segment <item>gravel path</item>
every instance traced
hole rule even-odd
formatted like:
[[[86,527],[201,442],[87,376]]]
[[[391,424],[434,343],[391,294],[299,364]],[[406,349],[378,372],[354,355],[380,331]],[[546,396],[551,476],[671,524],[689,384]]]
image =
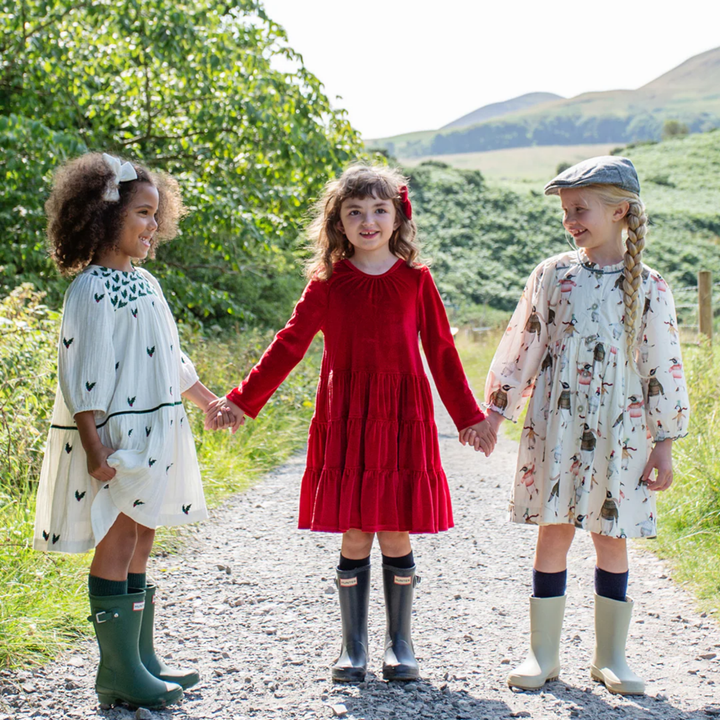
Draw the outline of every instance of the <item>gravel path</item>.
[[[720,716],[720,630],[715,620],[697,612],[689,595],[669,581],[665,565],[636,544],[632,549],[630,594],[637,600],[628,653],[631,666],[647,680],[647,696],[639,698],[616,697],[589,679],[588,667],[592,649],[593,552],[589,537],[579,534],[571,551],[561,679],[536,692],[514,692],[505,685],[506,673],[525,653],[534,529],[506,523],[507,484],[515,463],[516,443],[502,438],[490,460],[459,445],[449,419],[440,405],[438,416],[443,458],[453,494],[456,527],[448,533],[414,538],[414,550],[422,582],[417,591],[414,638],[423,680],[407,684],[386,684],[380,677],[384,623],[379,552],[375,547],[370,617],[371,664],[367,682],[357,686],[332,686],[328,670],[339,649],[339,612],[333,580],[340,536],[296,531],[296,505],[304,458],[296,457],[245,494],[230,499],[209,521],[194,529],[184,556],[153,559],[151,573],[160,586],[158,643],[174,661],[199,665],[203,679],[178,707],[138,717],[239,720],[345,718],[359,720],[430,718],[434,720],[521,718],[613,718],[687,720]],[[36,672],[0,673],[0,719],[133,718],[137,713],[121,708],[100,712],[92,689],[97,655],[94,641]]]

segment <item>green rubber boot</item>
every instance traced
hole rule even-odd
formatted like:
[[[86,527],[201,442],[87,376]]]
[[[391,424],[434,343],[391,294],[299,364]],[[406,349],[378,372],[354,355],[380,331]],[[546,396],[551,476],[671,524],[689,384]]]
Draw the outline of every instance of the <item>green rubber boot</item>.
[[[384,658],[382,672],[385,680],[411,681],[419,678],[419,667],[415,656],[411,635],[411,618],[415,584],[421,579],[416,576],[416,568],[400,569],[383,563],[383,580],[386,609],[386,629]]]
[[[122,702],[134,707],[157,708],[164,707],[180,700],[183,696],[183,690],[178,684],[166,682],[155,677],[147,670],[141,661],[139,651],[139,637],[146,592],[132,589],[127,595],[107,596],[89,596],[92,621],[100,650],[100,661],[96,681],[96,690],[101,706],[108,707]]]
[[[640,695],[645,693],[645,682],[628,667],[625,654],[626,642],[634,603],[628,596],[624,602],[600,596],[595,594],[595,619],[596,641],[594,656],[591,666],[591,677],[604,684],[610,692],[623,695]]]
[[[180,669],[167,666],[154,650],[154,625],[156,585],[149,582],[146,587],[146,596],[145,605],[142,615],[142,621],[139,639],[139,650],[142,663],[152,675],[164,681],[180,685],[183,689],[187,689],[197,684],[200,679],[199,673],[192,669]]]

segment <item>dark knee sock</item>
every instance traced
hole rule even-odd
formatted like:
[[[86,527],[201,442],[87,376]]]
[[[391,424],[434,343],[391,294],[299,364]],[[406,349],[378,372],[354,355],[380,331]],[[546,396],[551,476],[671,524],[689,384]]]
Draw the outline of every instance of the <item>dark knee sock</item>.
[[[612,573],[595,567],[595,590],[597,595],[622,602],[626,601],[626,595],[629,575],[629,571],[622,573]]]
[[[546,573],[533,569],[533,597],[540,598],[558,597],[566,594],[567,570],[553,573]]]
[[[128,587],[136,589],[146,589],[147,583],[146,573],[128,573],[127,579]]]
[[[88,590],[90,595],[95,597],[102,596],[109,596],[124,595],[128,594],[128,584],[127,580],[123,581],[117,581],[101,578],[90,574],[88,577]]]
[[[399,557],[390,557],[383,554],[382,559],[383,564],[399,569],[409,569],[413,568],[415,564],[412,550],[409,554]]]
[[[344,557],[341,552],[338,568],[341,571],[348,571],[362,568],[370,565],[370,556],[360,559],[351,559]]]

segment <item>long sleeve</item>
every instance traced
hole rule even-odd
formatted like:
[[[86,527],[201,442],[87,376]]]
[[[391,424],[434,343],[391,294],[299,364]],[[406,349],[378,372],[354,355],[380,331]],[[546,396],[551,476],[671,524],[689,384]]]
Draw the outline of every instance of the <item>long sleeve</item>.
[[[90,275],[81,275],[72,284],[66,293],[58,352],[58,374],[60,388],[65,402],[73,417],[78,413],[88,411],[107,413],[115,388],[115,355],[113,343],[114,310],[102,281]]]
[[[443,302],[429,271],[424,269],[420,280],[418,312],[420,337],[429,366],[441,399],[459,431],[483,420],[484,416],[470,388],[453,339]]]
[[[328,297],[328,281],[312,280],[306,287],[287,324],[276,336],[259,361],[239,387],[233,390],[227,395],[228,399],[242,409],[246,415],[255,418],[275,391],[304,356],[315,336],[322,327],[326,312]]]
[[[654,441],[680,438],[688,434],[689,400],[683,368],[675,308],[671,291],[664,280],[658,275],[651,273],[643,313],[637,366],[642,378],[643,392],[647,410],[648,427]]]
[[[505,333],[496,351],[487,377],[485,389],[485,406],[516,423],[530,395],[543,360],[548,350],[548,299],[544,281],[551,269],[543,262],[531,274]]]

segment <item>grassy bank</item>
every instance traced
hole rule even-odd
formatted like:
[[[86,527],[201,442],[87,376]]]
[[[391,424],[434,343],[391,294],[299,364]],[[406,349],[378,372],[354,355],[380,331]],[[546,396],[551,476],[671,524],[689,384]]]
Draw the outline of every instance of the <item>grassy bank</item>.
[[[91,555],[65,555],[35,552],[32,548],[35,490],[56,384],[55,362],[59,315],[42,306],[42,298],[26,287],[0,302],[0,668],[46,660],[79,637],[92,632],[87,618],[86,575]],[[196,439],[209,505],[216,505],[225,497],[250,485],[262,472],[282,462],[290,453],[303,446],[312,409],[319,364],[319,349],[316,345],[255,421],[250,421],[235,435],[203,432],[201,412],[194,408],[188,408]],[[204,383],[219,393],[235,385],[258,358],[272,336],[268,333],[250,332],[208,337],[183,329],[184,349],[193,360]],[[182,543],[182,529],[158,534],[159,552],[175,549]]]
[[[657,539],[635,541],[642,546],[656,553],[670,562],[676,582],[687,584],[693,591],[702,607],[713,613],[720,613],[720,343],[715,342],[713,353],[710,348],[687,343],[683,348],[684,362],[691,402],[691,418],[689,435],[674,445],[674,482],[669,490],[658,495],[659,534]],[[482,396],[486,375],[502,331],[487,332],[474,342],[461,332],[456,342],[469,379],[478,397]],[[502,430],[506,436],[519,441],[523,423],[504,422]]]

